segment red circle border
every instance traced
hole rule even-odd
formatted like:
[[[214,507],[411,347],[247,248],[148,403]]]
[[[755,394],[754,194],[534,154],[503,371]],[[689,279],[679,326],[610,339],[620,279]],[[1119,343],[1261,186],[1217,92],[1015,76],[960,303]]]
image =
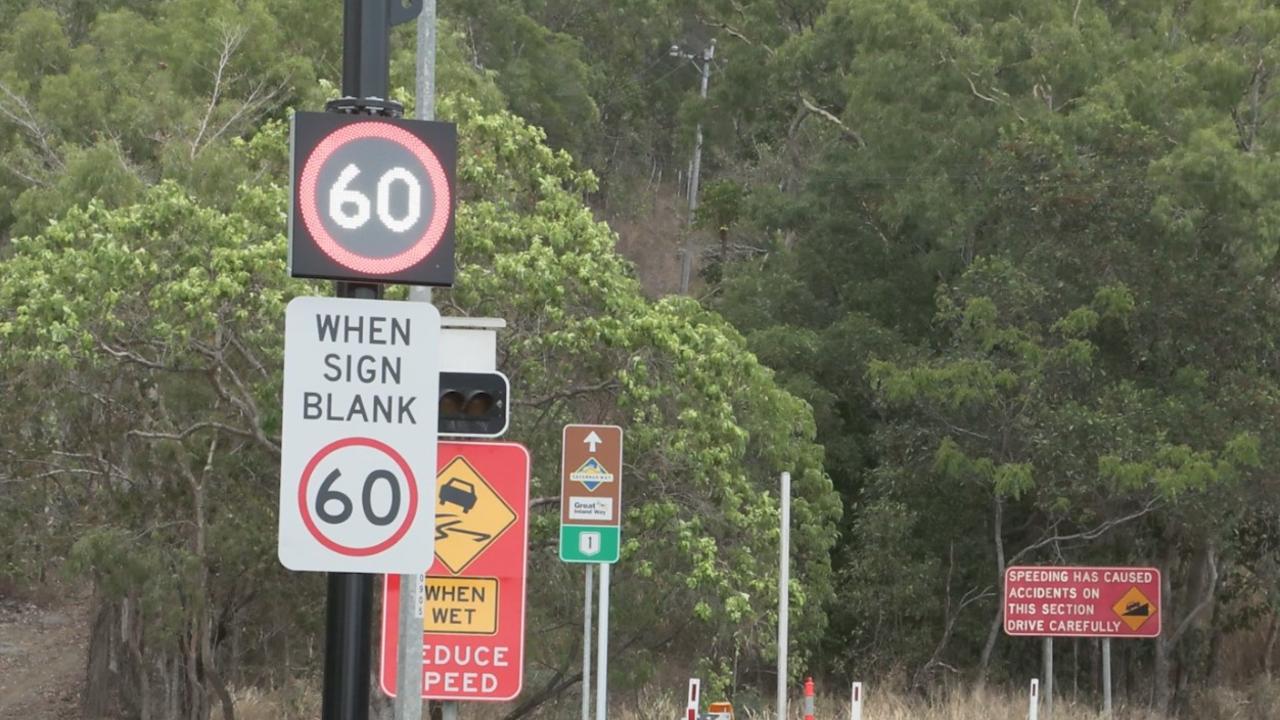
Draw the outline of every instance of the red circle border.
[[[405,536],[416,518],[419,495],[416,478],[404,457],[387,444],[375,439],[364,437],[348,437],[330,443],[319,450],[305,466],[299,483],[298,500],[300,515],[307,529],[316,540],[329,550],[351,557],[366,557],[378,554],[392,547]],[[334,451],[353,446],[362,446],[381,451],[392,459],[405,475],[409,490],[408,512],[405,520],[389,538],[377,544],[362,548],[351,547],[338,543],[325,535],[316,524],[309,511],[307,500],[307,490],[312,475],[321,461]]]
[[[325,136],[310,153],[302,169],[298,197],[303,222],[310,236],[326,255],[348,269],[372,275],[394,274],[406,270],[429,256],[438,245],[448,224],[452,202],[448,180],[443,167],[435,153],[419,138],[403,128],[383,122],[363,121],[341,127]],[[321,168],[333,153],[349,142],[368,138],[378,138],[397,143],[416,157],[428,174],[435,200],[428,225],[422,236],[409,248],[396,255],[384,258],[370,258],[346,249],[325,229],[319,213],[316,187]]]

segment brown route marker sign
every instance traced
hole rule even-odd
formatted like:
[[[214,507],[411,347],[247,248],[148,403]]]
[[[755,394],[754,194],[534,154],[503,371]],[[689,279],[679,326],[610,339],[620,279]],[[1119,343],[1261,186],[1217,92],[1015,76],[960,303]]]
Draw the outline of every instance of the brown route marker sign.
[[[565,426],[563,433],[562,466],[560,554],[562,561],[580,563],[617,563],[620,551],[623,431],[619,426],[572,424]]]

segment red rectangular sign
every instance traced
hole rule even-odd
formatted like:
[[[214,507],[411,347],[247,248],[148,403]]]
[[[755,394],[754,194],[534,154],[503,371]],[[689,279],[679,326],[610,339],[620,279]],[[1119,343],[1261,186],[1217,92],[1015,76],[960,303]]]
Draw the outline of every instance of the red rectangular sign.
[[[1161,629],[1161,578],[1159,569],[1146,567],[1101,567],[1018,566],[1006,568],[1004,581],[1004,629],[1007,634],[1017,636],[1101,637],[1157,637]]]
[[[440,442],[437,457],[435,559],[424,581],[423,699],[502,702],[517,697],[522,685],[530,457],[521,444]],[[387,576],[384,585],[381,686],[384,692],[394,697],[398,662],[396,648],[401,590],[398,576]]]

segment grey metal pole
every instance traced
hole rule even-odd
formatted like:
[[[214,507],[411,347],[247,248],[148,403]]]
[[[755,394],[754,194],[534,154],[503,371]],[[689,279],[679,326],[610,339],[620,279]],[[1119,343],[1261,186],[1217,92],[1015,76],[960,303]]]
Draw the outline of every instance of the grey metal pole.
[[[781,477],[780,499],[781,503],[780,568],[779,580],[778,645],[777,706],[777,720],[787,720],[787,678],[789,603],[789,572],[791,476],[789,472],[782,472]]]
[[[591,656],[593,585],[593,564],[587,563],[585,568],[584,603],[582,694],[581,720],[590,720]]]
[[[607,683],[608,661],[609,603],[610,563],[600,563],[599,616],[599,635],[597,653],[596,720],[607,720]]]
[[[423,581],[423,575],[402,573],[399,577],[400,597],[398,612],[398,629],[396,695],[393,707],[394,720],[422,720],[423,615],[422,598],[419,589]]]
[[[435,120],[435,74],[437,37],[436,0],[423,0],[423,6],[416,25],[417,37],[415,88],[415,118],[423,120]],[[432,287],[414,286],[409,288],[409,300],[421,302],[432,302]]]
[[[399,608],[398,669],[396,684],[396,700],[393,707],[393,717],[397,720],[422,720],[422,695],[423,609],[418,590],[424,581],[423,574],[400,575],[401,600]],[[422,9],[417,18],[417,30],[415,94],[415,118],[426,120],[434,119],[434,79],[436,26],[436,13],[435,0],[424,0]],[[410,287],[408,301],[430,303],[432,299],[431,287]],[[425,563],[428,567],[432,563],[429,557]]]
[[[1110,638],[1103,638],[1101,639],[1102,645],[1102,671],[1103,693],[1103,704],[1104,716],[1110,718],[1112,711],[1112,687],[1111,664],[1111,649]]]
[[[417,19],[417,42],[415,92],[415,117],[424,120],[434,120],[435,108],[436,25],[436,0],[424,0],[422,10]]]
[[[1052,720],[1053,716],[1054,677],[1053,668],[1053,637],[1044,637],[1043,642],[1043,696],[1046,720]]]
[[[698,203],[700,171],[703,141],[702,122],[696,124],[694,153],[691,165],[688,198],[689,213],[688,218],[689,227],[686,231],[686,237],[682,254],[680,289],[681,294],[687,293],[691,279],[692,265],[692,227]],[[711,61],[714,56],[715,41],[714,38],[702,54],[700,89],[700,99],[705,100],[707,96]]]
[[[459,703],[455,701],[445,701],[441,703],[442,710],[441,714],[442,720],[458,720]]]

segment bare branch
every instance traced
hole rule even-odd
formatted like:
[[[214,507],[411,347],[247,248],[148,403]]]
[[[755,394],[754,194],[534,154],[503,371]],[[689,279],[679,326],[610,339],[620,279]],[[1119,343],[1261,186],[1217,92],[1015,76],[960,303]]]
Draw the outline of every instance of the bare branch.
[[[971,77],[967,76],[965,77],[971,89],[973,95],[983,100],[992,104],[999,105],[1002,103],[994,97],[982,94],[977,88]]]
[[[145,358],[129,350],[121,348],[115,348],[100,339],[97,344],[103,351],[118,359],[126,360],[150,369],[159,370],[170,370],[171,368],[159,362]]]
[[[1067,541],[1096,539],[1118,526],[1143,516],[1153,511],[1157,505],[1157,501],[1153,499],[1141,509],[1122,517],[1108,520],[1089,530],[1065,535],[1056,534],[1044,537],[1038,541],[1024,548],[1010,558],[1007,564],[1014,565],[1023,557],[1031,552],[1050,544]]]
[[[215,141],[238,123],[246,118],[252,121],[256,120],[271,103],[288,89],[290,78],[286,77],[273,87],[268,89],[266,80],[261,82],[254,86],[249,95],[241,104],[239,108],[210,136],[206,145]]]
[[[243,41],[249,31],[243,26],[238,26],[233,28],[223,27],[221,35],[222,45],[217,61],[217,67],[212,71],[213,79],[213,86],[210,98],[196,135],[191,144],[190,158],[194,159],[199,152],[201,141],[205,134],[212,116],[219,103],[223,89],[226,69],[230,63],[232,57]]]
[[[829,111],[819,106],[809,99],[802,95],[798,96],[805,108],[838,127],[844,135],[855,142],[861,147],[866,147],[867,144],[862,136],[857,131],[850,128],[839,118]]]
[[[720,29],[736,39],[748,45],[755,47],[759,47],[771,56],[776,55],[776,50],[769,46],[753,41],[740,31],[724,22],[718,20],[707,18],[699,14],[696,17],[702,24]]]
[[[1176,630],[1167,640],[1168,648],[1176,645],[1195,619],[1210,606],[1214,598],[1218,576],[1218,571],[1215,551],[1211,546],[1208,552],[1209,579],[1205,586],[1205,593],[1198,603],[1183,619]]]
[[[64,168],[64,162],[60,155],[53,149],[49,134],[40,123],[30,103],[23,98],[0,80],[0,92],[8,102],[0,102],[0,116],[14,123],[26,132],[35,142],[52,168],[59,169]]]
[[[529,510],[537,509],[543,506],[558,505],[560,502],[560,496],[545,496],[541,497],[531,498],[529,502]]]
[[[194,424],[179,432],[166,432],[135,430],[128,430],[126,436],[155,441],[181,441],[198,432],[210,429],[249,439],[256,439],[254,433],[215,421],[203,421]]]
[[[518,406],[539,407],[556,401],[568,399],[582,395],[614,390],[620,386],[616,378],[609,378],[595,385],[578,386],[554,393],[544,397],[531,400],[517,400],[512,403]]]

